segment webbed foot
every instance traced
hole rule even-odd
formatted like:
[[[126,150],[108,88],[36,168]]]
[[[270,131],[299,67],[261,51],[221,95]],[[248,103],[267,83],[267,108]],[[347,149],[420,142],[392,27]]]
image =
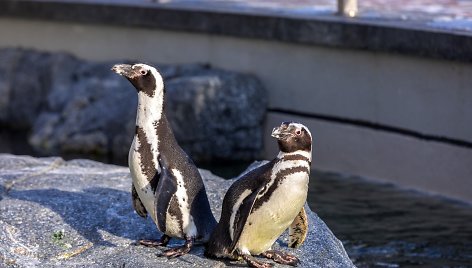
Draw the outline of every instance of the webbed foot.
[[[148,247],[154,247],[167,246],[170,240],[170,236],[168,236],[164,234],[165,235],[162,235],[159,241],[153,240],[140,240],[137,242],[141,245]]]
[[[187,238],[185,243],[183,246],[179,247],[172,248],[167,250],[163,252],[160,256],[164,256],[170,259],[170,258],[174,258],[187,254],[191,249],[193,245],[193,238]]]
[[[273,265],[270,263],[268,263],[256,260],[255,258],[249,255],[241,255],[241,257],[245,260],[249,267],[260,268],[271,268]]]
[[[300,263],[300,260],[295,256],[290,254],[275,250],[269,250],[263,253],[260,255],[266,258],[271,259],[278,263],[287,265],[296,266]]]

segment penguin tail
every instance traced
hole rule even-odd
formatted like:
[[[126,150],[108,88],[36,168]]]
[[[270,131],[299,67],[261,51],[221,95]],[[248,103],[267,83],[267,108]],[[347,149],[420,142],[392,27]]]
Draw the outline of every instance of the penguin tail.
[[[233,259],[232,256],[224,246],[220,244],[215,242],[214,240],[210,240],[205,244],[205,248],[204,255],[205,256],[212,259],[222,258],[229,259]]]
[[[238,258],[231,251],[230,253],[229,247],[231,244],[231,240],[228,234],[223,230],[222,231],[221,225],[217,225],[210,237],[209,241],[205,245],[204,255],[209,258],[222,258],[229,259],[233,260]]]

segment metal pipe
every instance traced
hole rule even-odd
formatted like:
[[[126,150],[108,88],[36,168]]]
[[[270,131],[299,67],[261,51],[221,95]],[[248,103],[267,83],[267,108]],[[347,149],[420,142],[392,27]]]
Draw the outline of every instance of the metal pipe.
[[[352,17],[356,16],[358,12],[358,9],[357,0],[337,0],[338,8],[338,14],[343,16]]]

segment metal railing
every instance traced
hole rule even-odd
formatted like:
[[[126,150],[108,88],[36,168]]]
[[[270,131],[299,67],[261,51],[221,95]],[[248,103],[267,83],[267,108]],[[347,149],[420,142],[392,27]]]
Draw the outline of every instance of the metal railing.
[[[358,12],[358,9],[357,0],[337,0],[338,8],[338,14],[343,16],[352,17],[356,16]]]

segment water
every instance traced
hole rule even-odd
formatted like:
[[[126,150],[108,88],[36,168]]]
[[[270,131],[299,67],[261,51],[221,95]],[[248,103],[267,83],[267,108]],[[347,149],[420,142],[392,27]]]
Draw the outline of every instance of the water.
[[[311,208],[323,219],[333,232],[343,243],[350,257],[358,267],[472,267],[472,206],[462,203],[413,191],[408,191],[389,184],[374,183],[360,178],[355,177],[317,171],[312,171],[308,201]],[[35,152],[26,144],[27,133],[13,133],[0,130],[0,152],[35,155]],[[221,163],[214,165],[200,166],[211,170],[216,174],[226,178],[234,177],[246,168],[248,163]],[[72,156],[65,156],[67,160]],[[126,164],[120,162],[114,164]]]
[[[390,184],[373,183],[356,177],[343,177],[338,174],[317,172],[313,171],[310,184],[309,201],[310,206],[327,224],[335,234],[343,243],[349,255],[358,267],[472,267],[472,206],[438,197],[412,191],[403,190]]]

